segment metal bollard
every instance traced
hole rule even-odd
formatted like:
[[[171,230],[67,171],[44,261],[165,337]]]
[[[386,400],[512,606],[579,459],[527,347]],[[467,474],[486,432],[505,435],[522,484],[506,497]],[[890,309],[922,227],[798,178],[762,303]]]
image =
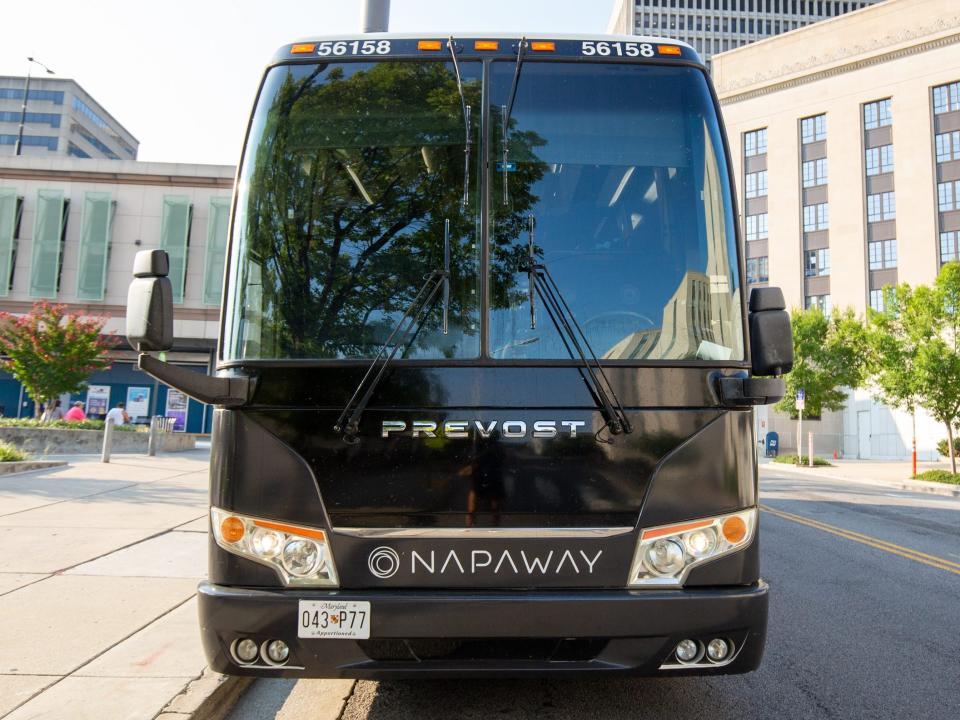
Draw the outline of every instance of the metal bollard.
[[[101,460],[102,463],[109,463],[111,455],[113,434],[114,430],[114,423],[110,420],[106,420],[104,430]]]
[[[157,434],[157,417],[152,417],[151,419],[148,436],[148,456],[156,456]]]
[[[813,433],[809,431],[808,436],[808,467],[814,467],[813,444]]]

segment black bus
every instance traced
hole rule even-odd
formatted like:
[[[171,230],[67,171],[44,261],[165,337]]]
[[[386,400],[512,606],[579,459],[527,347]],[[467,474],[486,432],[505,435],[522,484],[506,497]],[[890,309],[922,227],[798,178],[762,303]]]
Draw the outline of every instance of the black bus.
[[[206,377],[171,367],[149,352],[170,348],[174,338],[166,255],[158,250],[139,253],[129,296],[128,333],[144,371],[216,407],[211,461],[209,578],[199,588],[202,640],[212,669],[226,674],[293,677],[529,676],[539,674],[717,674],[755,670],[765,645],[768,588],[759,576],[757,478],[752,407],[779,399],[792,359],[789,322],[779,289],[761,288],[746,296],[730,159],[710,79],[694,50],[678,42],[629,36],[416,36],[388,33],[301,41],[281,48],[263,76],[236,179],[217,371]]]

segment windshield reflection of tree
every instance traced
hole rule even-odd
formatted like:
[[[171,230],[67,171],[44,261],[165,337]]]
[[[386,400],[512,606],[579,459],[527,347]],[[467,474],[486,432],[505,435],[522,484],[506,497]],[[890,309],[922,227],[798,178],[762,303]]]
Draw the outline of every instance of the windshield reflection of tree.
[[[371,357],[433,270],[443,268],[444,220],[450,220],[451,252],[450,335],[440,334],[441,313],[434,308],[406,356],[477,355],[478,349],[479,306],[477,221],[480,81],[464,78],[466,102],[474,108],[470,203],[462,209],[465,130],[460,98],[451,65],[442,63],[382,62],[347,75],[342,66],[320,66],[300,79],[290,73],[273,100],[251,182],[247,229],[251,260],[260,265],[263,284],[261,357]],[[514,210],[517,221],[535,201],[528,191],[517,189]],[[528,188],[543,171],[530,167]]]

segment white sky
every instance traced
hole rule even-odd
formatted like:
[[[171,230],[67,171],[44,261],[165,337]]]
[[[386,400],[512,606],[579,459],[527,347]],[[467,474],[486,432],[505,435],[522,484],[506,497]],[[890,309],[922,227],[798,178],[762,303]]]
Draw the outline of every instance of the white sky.
[[[62,76],[76,80],[140,141],[138,159],[146,161],[236,164],[252,102],[264,66],[279,46],[305,36],[360,32],[363,0],[87,0],[81,3],[74,0],[1,0],[3,8],[0,74],[24,75],[27,69],[26,56],[34,56]],[[604,32],[614,0],[391,0],[390,30],[441,33],[459,30],[537,32]]]

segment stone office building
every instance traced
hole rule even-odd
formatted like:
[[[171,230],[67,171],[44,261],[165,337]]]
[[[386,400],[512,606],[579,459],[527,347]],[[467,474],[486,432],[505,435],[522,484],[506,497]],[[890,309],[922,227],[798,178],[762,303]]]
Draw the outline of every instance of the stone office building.
[[[953,0],[889,0],[881,4],[715,56],[713,70],[738,179],[748,286],[776,285],[782,288],[789,306],[853,308],[861,314],[883,305],[883,287],[901,282],[932,284],[942,264],[957,260],[960,225],[960,6]],[[909,453],[912,418],[879,404],[865,392],[856,392],[843,413],[826,415],[817,427],[819,452],[837,451],[848,457],[902,458]],[[945,428],[918,414],[917,435],[921,457],[934,458],[936,440],[945,436]],[[793,448],[793,425],[771,414],[768,425],[780,431],[784,446]]]
[[[135,354],[123,338],[126,298],[135,252],[160,247],[170,253],[175,310],[174,347],[167,359],[200,372],[207,372],[214,362],[234,167],[224,166],[145,163],[132,161],[20,157],[0,160],[0,311],[25,313],[39,300],[61,303],[84,315],[109,317],[105,330],[119,336],[111,368],[90,378],[90,385],[110,387],[110,406],[126,399],[131,388],[146,392],[149,415],[167,414],[168,389],[135,368]],[[5,416],[32,416],[33,404],[13,378],[6,374],[0,375],[0,408]],[[209,431],[212,414],[210,409],[190,399],[184,429],[195,432]],[[87,400],[86,393],[81,393],[70,400]]]

